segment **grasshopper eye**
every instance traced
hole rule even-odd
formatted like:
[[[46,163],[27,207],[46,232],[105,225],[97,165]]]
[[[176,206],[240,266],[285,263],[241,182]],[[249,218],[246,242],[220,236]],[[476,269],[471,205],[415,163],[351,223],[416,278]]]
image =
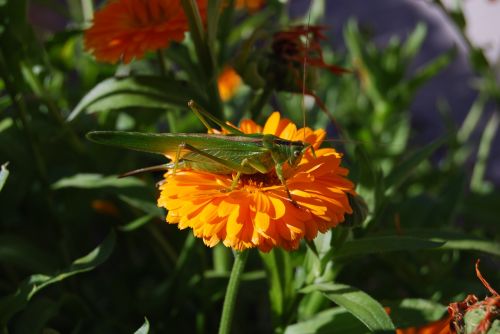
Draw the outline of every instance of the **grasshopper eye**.
[[[293,152],[294,157],[298,158],[302,153],[302,152],[301,150],[297,150]]]

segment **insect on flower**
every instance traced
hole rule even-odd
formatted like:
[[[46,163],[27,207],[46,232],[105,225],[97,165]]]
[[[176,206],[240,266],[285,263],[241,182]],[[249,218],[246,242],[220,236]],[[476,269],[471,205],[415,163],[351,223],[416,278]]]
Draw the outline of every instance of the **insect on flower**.
[[[289,249],[297,249],[301,238],[312,239],[320,232],[324,232],[343,221],[345,214],[352,213],[348,194],[354,194],[354,186],[346,177],[348,170],[340,167],[341,155],[331,148],[319,148],[326,134],[324,130],[299,129],[289,120],[281,119],[278,113],[273,113],[263,128],[249,120],[241,122],[240,129],[227,125],[192,104],[193,110],[206,125],[209,120],[221,126],[229,134],[198,134],[178,133],[150,134],[106,131],[89,133],[88,138],[99,143],[161,154],[170,158],[171,162],[154,168],[168,170],[160,187],[159,206],[168,209],[167,222],[178,224],[179,228],[191,227],[196,236],[202,238],[207,245],[214,246],[221,240],[227,246],[239,250],[256,247],[263,251],[279,246]],[[138,171],[151,170],[147,168]]]
[[[172,162],[161,166],[164,170],[172,169],[174,173],[179,169],[191,169],[218,174],[230,174],[234,171],[237,173],[228,191],[233,190],[238,183],[242,174],[268,173],[275,168],[277,177],[285,188],[289,199],[295,204],[289,192],[283,172],[283,167],[285,163],[292,167],[297,166],[306,150],[310,149],[314,150],[310,144],[299,141],[284,140],[271,134],[247,134],[222,122],[198,106],[194,101],[190,101],[189,105],[207,127],[212,130],[206,121],[206,117],[219,125],[229,133],[229,135],[217,134],[202,134],[180,133],[149,134],[143,133],[106,131],[89,133],[87,137],[91,140],[100,143],[123,147],[136,150],[162,154],[171,158]]]

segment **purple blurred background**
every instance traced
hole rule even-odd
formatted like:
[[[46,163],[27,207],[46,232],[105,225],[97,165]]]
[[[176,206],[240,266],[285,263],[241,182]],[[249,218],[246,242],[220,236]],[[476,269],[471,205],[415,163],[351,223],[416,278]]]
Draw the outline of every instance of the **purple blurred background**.
[[[412,117],[412,128],[415,132],[417,142],[425,143],[442,135],[446,128],[438,110],[438,100],[445,100],[448,104],[453,117],[458,126],[462,123],[477,95],[472,86],[473,81],[477,78],[468,62],[468,48],[454,24],[441,9],[429,1],[421,0],[379,0],[375,1],[357,0],[326,0],[326,5],[323,24],[329,28],[329,38],[335,49],[343,49],[343,28],[351,18],[355,18],[362,27],[368,27],[373,34],[373,40],[377,45],[385,46],[392,36],[396,36],[404,40],[420,21],[427,25],[427,35],[420,52],[415,59],[410,71],[422,65],[455,46],[458,52],[454,62],[420,89],[410,109]],[[464,1],[464,12],[467,19],[467,34],[475,45],[484,48],[490,64],[497,68],[497,78],[499,78],[500,58],[500,2],[483,0]],[[486,178],[500,186],[500,136],[497,131],[488,163]],[[476,148],[486,124],[494,110],[493,106],[489,104],[471,140]],[[310,0],[292,0],[289,8],[292,17],[303,16],[310,4]],[[454,4],[452,0],[444,2],[450,6]]]

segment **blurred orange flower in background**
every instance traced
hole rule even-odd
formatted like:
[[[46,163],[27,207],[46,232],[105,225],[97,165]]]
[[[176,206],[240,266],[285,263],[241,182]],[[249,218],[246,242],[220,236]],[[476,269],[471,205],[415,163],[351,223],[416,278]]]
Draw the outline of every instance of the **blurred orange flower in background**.
[[[84,38],[85,48],[91,52],[97,60],[114,63],[120,60],[128,64],[134,57],[138,59],[144,56],[145,52],[152,51],[167,47],[173,41],[181,42],[188,28],[188,23],[179,0],[116,0],[109,3],[95,13],[92,26],[86,30]],[[203,17],[205,17],[207,0],[197,0],[198,6]]]
[[[220,96],[223,101],[227,101],[233,97],[238,89],[241,85],[242,81],[241,77],[238,74],[232,67],[226,66],[222,71],[219,76],[218,81],[218,87]]]
[[[235,4],[235,8],[240,9],[246,9],[251,12],[257,11],[263,7],[265,3],[265,0],[236,0]]]
[[[446,317],[440,320],[435,321],[420,327],[416,327],[403,329],[397,329],[395,334],[452,334],[450,327],[450,322],[452,318],[450,316],[446,316]]]
[[[281,119],[279,113],[275,112],[269,118],[263,128],[250,120],[243,121],[239,128],[246,133],[257,133],[272,134],[287,140],[304,140],[315,148],[316,158],[309,151],[305,153],[297,167],[284,166],[284,173],[292,198],[296,201],[297,206],[292,203],[287,195],[286,190],[277,177],[275,171],[265,174],[242,175],[239,183],[234,190],[228,191],[233,180],[233,175],[221,175],[191,170],[177,171],[174,175],[171,170],[165,174],[165,180],[160,186],[160,196],[158,200],[158,206],[169,210],[166,220],[170,223],[178,224],[179,229],[192,228],[195,236],[203,239],[206,245],[213,247],[221,241],[227,246],[239,250],[256,247],[263,251],[268,251],[275,247],[282,247],[288,250],[296,249],[303,238],[310,240],[316,237],[318,232],[325,232],[343,221],[345,215],[352,212],[348,198],[349,193],[354,194],[354,184],[346,178],[349,170],[340,167],[341,155],[331,148],[319,148],[326,134],[322,129],[314,131],[309,128],[298,129],[289,119]]]

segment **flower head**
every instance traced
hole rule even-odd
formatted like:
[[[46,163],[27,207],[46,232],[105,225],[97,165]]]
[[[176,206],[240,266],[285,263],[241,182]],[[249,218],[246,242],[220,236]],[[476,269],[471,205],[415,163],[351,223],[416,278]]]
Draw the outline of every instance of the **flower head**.
[[[277,62],[285,64],[290,67],[300,70],[305,64],[313,67],[324,68],[335,74],[342,74],[349,71],[337,65],[332,65],[328,64],[324,61],[323,54],[320,42],[326,39],[323,26],[308,26],[300,25],[294,26],[287,30],[276,32],[273,37],[272,48],[274,56]]]
[[[178,224],[179,229],[192,228],[195,236],[202,238],[207,246],[214,246],[221,241],[227,246],[239,250],[256,247],[263,251],[268,251],[274,247],[282,247],[288,250],[296,249],[303,238],[310,240],[316,237],[318,232],[325,232],[343,221],[345,214],[352,213],[347,194],[353,192],[353,183],[346,178],[349,170],[340,167],[341,155],[331,148],[319,148],[325,136],[325,130],[298,129],[289,119],[281,119],[279,113],[274,112],[262,128],[249,119],[240,123],[240,129],[246,133],[272,134],[287,140],[303,140],[314,147],[316,157],[309,151],[304,154],[298,166],[294,168],[285,165],[284,174],[293,202],[288,197],[285,186],[280,182],[274,170],[266,174],[243,175],[234,189],[230,190],[235,175],[221,175],[193,170],[169,171],[160,187],[161,194],[158,200],[158,206],[168,209],[167,222]]]
[[[240,9],[246,9],[251,12],[253,12],[257,11],[263,7],[265,3],[265,0],[236,0],[235,4],[235,8]]]
[[[290,27],[289,29],[276,32],[273,36],[271,47],[272,51],[270,68],[274,69],[275,73],[276,83],[278,90],[283,90],[293,92],[299,92],[304,95],[312,97],[317,105],[330,119],[338,130],[335,119],[329,113],[326,106],[320,97],[316,94],[314,89],[317,79],[316,70],[325,69],[334,74],[341,75],[350,71],[337,65],[325,63],[321,44],[326,38],[324,31],[326,27],[317,25],[300,25]]]
[[[182,41],[188,28],[188,23],[179,0],[114,0],[95,13],[93,24],[85,33],[84,39],[85,47],[99,60],[114,63],[122,59],[124,63],[128,63],[134,58],[142,58],[145,52],[167,47],[173,41]],[[206,10],[206,0],[196,0],[203,17]]]
[[[238,89],[241,85],[242,81],[241,77],[238,74],[232,67],[226,66],[222,71],[218,79],[218,87],[221,99],[224,101],[231,99],[235,94]]]
[[[444,318],[424,325],[420,327],[414,327],[402,329],[397,329],[395,334],[452,334],[450,327],[451,316],[448,316]]]

